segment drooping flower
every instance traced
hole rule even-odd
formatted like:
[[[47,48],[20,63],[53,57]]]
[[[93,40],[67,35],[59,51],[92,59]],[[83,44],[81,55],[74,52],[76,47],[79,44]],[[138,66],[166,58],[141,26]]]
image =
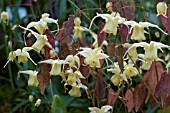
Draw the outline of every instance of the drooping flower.
[[[145,28],[154,27],[158,29],[162,32],[167,35],[167,33],[165,32],[160,28],[156,25],[154,24],[152,24],[148,22],[140,22],[138,23],[134,21],[126,21],[122,24],[125,24],[128,28],[130,24],[131,27],[130,30],[129,34],[130,32],[131,34],[133,28],[133,32],[131,38],[133,40],[138,40],[139,42],[143,40],[146,40],[146,38],[144,34],[145,33],[144,28],[147,27]]]
[[[123,80],[126,81],[127,81],[127,78],[124,73],[121,73],[121,71],[117,62],[115,63],[114,64],[114,68],[109,69],[106,71],[111,72],[115,74],[111,77],[111,82],[116,86],[118,86]]]
[[[80,71],[76,70],[78,71],[72,71],[74,70],[70,69],[66,71],[66,74],[68,74],[67,81],[66,79],[66,84],[64,85],[72,85],[74,83],[81,83],[81,80],[79,79],[84,79],[84,78]]]
[[[20,62],[25,63],[28,61],[29,58],[35,65],[37,65],[32,59],[29,54],[28,51],[32,50],[34,48],[30,47],[25,47],[21,49],[18,49],[9,53],[8,61],[7,62],[4,66],[5,67],[10,61],[14,62],[13,61],[18,55],[18,63],[22,63]]]
[[[109,56],[103,53],[102,54],[102,49],[100,48],[90,49],[92,48],[80,48],[84,51],[81,51],[77,54],[80,54],[84,56],[85,58],[84,63],[90,66],[91,67],[95,67],[100,68],[101,67],[100,64],[100,59],[104,59],[109,57]]]
[[[60,75],[62,71],[62,67],[61,69],[62,65],[62,64],[66,64],[67,63],[63,60],[59,60],[59,59],[56,60],[50,59],[42,61],[38,62],[40,63],[45,63],[53,65],[52,66],[50,73],[50,75]]]
[[[132,63],[125,65],[124,70],[124,72],[123,73],[127,76],[125,77],[130,78],[138,74],[138,70],[134,67],[134,64],[130,64]]]
[[[86,90],[87,90],[87,87],[81,83],[76,84],[78,83],[74,83],[70,86],[72,86],[72,88],[69,92],[70,96],[80,97],[81,95],[80,87],[81,88],[82,88]]]
[[[136,61],[138,58],[138,54],[135,46],[133,47],[128,51],[128,55],[126,56],[131,60],[129,61],[133,60],[133,62],[137,62]],[[122,47],[126,47],[129,48],[133,45],[132,44],[126,43],[122,45],[124,46]]]
[[[45,45],[46,45],[51,48],[52,48],[51,44],[49,43],[46,35],[42,35],[35,32],[30,29],[22,27],[23,26],[18,26],[21,28],[25,30],[29,31],[35,36],[37,40],[36,41],[32,46],[32,47],[36,52],[40,53],[40,52]]]
[[[44,34],[44,32],[47,28],[48,29],[47,23],[55,23],[57,26],[59,30],[58,24],[58,20],[55,20],[51,18],[48,17],[51,16],[47,13],[43,13],[45,14],[42,14],[42,16],[40,20],[41,21],[36,22],[32,22],[27,25],[27,29],[28,28],[34,27],[40,34]]]
[[[29,75],[28,86],[33,86],[37,87],[39,83],[37,77],[38,72],[36,71],[28,70],[24,70],[26,71],[20,71],[17,73],[22,74],[28,74]]]
[[[157,16],[162,15],[166,17],[168,17],[166,15],[167,11],[167,7],[168,8],[166,3],[164,2],[159,2],[157,5]]]
[[[100,108],[102,109],[95,107],[91,107],[87,108],[90,110],[90,113],[112,113],[113,108],[111,108],[113,107],[109,105],[105,105]]]
[[[163,44],[159,42],[157,42],[151,41],[149,45],[147,42],[134,43],[126,52],[125,54],[126,56],[126,53],[134,47],[144,47],[145,53],[143,59],[147,62],[149,62],[157,59],[158,58],[157,53],[157,51],[158,49],[162,51],[162,52],[164,51],[160,48],[166,48],[170,49],[170,46]]]
[[[122,73],[119,67],[118,62],[117,62],[115,63],[114,64],[113,68],[108,69],[107,71],[109,72],[109,71],[115,74],[111,77],[111,82],[116,86],[117,86],[124,80],[126,82],[128,82],[127,78],[128,79],[132,79],[130,78],[138,74],[138,70],[134,67],[134,64],[130,63],[126,64],[126,62],[124,62],[124,69]]]
[[[89,29],[91,28],[93,21],[98,17],[100,17],[106,20],[104,21],[106,22],[104,27],[102,31],[106,32],[107,33],[113,33],[115,36],[117,34],[117,30],[118,24],[120,24],[124,22],[125,20],[125,18],[121,17],[119,13],[112,12],[111,14],[98,14],[97,12],[97,16],[94,17],[91,22]]]
[[[80,60],[78,56],[76,55],[72,56],[74,55],[68,55],[65,60],[67,62],[69,62],[69,67],[71,68],[76,66],[76,62],[78,66],[77,68],[81,67],[80,66]]]
[[[78,17],[77,16],[74,20],[74,27],[73,31],[75,39],[76,38],[80,38],[81,39],[83,37],[82,34],[85,29],[83,28],[85,27],[80,26],[81,22],[80,18]]]

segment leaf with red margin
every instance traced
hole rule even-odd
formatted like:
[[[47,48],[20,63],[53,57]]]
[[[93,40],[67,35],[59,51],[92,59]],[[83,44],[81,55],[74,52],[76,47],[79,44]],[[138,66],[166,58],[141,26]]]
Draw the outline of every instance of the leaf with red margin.
[[[50,74],[49,73],[51,69],[51,65],[49,64],[40,64],[40,71],[37,75],[37,78],[39,82],[39,85],[41,94],[44,94],[44,91],[50,80]]]
[[[128,109],[128,113],[129,112],[133,109],[135,105],[134,106],[133,94],[133,90],[132,92],[133,88],[132,90],[128,89],[126,92],[125,97],[124,96],[125,103]]]
[[[155,87],[156,89],[157,84],[160,80],[161,76],[163,73],[163,67],[161,62],[159,61],[154,61],[152,64],[150,69],[145,73],[144,77],[143,77],[146,82],[148,85],[152,93],[156,92],[155,91]]]
[[[97,36],[98,42],[98,47],[100,47],[105,39],[106,39],[106,34],[108,33],[106,33],[103,31],[102,31],[105,25],[105,23],[102,23],[99,28],[98,33],[98,38]]]
[[[135,87],[133,99],[134,100],[135,110],[136,112],[141,108],[144,103],[148,93],[147,88],[143,85],[145,84],[141,83],[139,84]]]
[[[111,88],[109,88],[107,99],[107,105],[113,106],[117,99],[119,95],[119,91],[115,93],[113,89]]]
[[[94,93],[97,99],[99,99],[103,98],[105,93],[104,94],[105,90],[105,87],[104,82],[102,76],[102,70],[101,69],[97,69],[97,76],[96,74],[97,77],[95,81],[94,82],[93,87]]]

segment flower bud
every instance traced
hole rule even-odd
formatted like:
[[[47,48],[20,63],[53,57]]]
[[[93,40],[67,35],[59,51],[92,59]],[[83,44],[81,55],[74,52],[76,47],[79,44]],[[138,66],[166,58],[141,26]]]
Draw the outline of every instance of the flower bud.
[[[164,2],[159,2],[157,5],[157,16],[162,15],[166,17],[167,9],[168,8],[166,3]]]
[[[112,2],[107,2],[106,7],[108,11],[112,12]]]
[[[41,99],[38,99],[35,104],[36,107],[39,107],[41,103]]]
[[[1,13],[1,19],[5,21],[8,19],[8,13],[4,11]]]
[[[32,96],[34,95],[30,95],[29,97],[29,101],[32,102],[33,102],[34,97]]]
[[[80,26],[81,22],[80,18],[78,17],[77,16],[74,20],[75,27],[76,26]]]
[[[8,41],[8,47],[11,48],[12,48],[12,42],[10,41]]]

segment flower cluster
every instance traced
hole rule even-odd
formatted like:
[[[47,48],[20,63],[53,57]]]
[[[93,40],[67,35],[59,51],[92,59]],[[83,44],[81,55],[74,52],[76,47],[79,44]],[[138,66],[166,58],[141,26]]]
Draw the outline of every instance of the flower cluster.
[[[62,58],[59,57],[59,54],[55,53],[55,47],[53,47],[48,36],[46,35],[45,31],[49,30],[48,23],[52,23],[58,26],[57,31],[60,32],[58,22],[58,20],[52,19],[48,13],[43,13],[39,21],[30,23],[25,27],[19,25],[18,27],[34,36],[36,40],[29,48],[25,42],[25,47],[12,51],[9,54],[8,60],[4,67],[10,62],[12,62],[18,58],[18,63],[25,63],[29,60],[38,67],[40,65],[44,64],[48,64],[50,70],[43,70],[48,71],[49,77],[56,76],[60,76],[64,85],[65,90],[70,96],[81,97],[81,88],[85,91],[90,99],[93,100],[93,98],[89,96],[91,92],[94,93],[97,91],[95,89],[91,91],[95,85],[92,87],[88,84],[88,77],[84,75],[83,71],[85,70],[81,69],[87,67],[91,76],[93,80],[94,85],[95,81],[100,82],[102,81],[96,81],[101,77],[103,81],[107,83],[109,80],[115,86],[124,88],[125,85],[131,85],[134,76],[141,74],[142,70],[146,71],[150,69],[153,62],[156,61],[162,61],[158,56],[158,50],[163,52],[162,48],[169,49],[170,51],[170,46],[162,43],[151,40],[149,43],[143,41],[147,40],[145,33],[148,34],[147,30],[151,27],[160,30],[162,33],[167,35],[168,34],[164,31],[157,25],[147,22],[137,22],[132,20],[128,20],[117,12],[112,11],[112,3],[108,2],[106,6],[111,13],[103,14],[98,13],[92,20],[89,28],[81,26],[81,21],[79,17],[74,17],[74,24],[72,32],[74,36],[72,37],[81,42],[84,37],[83,34],[84,31],[90,34],[94,41],[90,46],[85,45],[75,48],[76,53],[70,53]],[[125,43],[120,44],[123,49],[117,52],[116,50],[117,46],[116,39],[114,44],[113,51],[111,51],[114,55],[114,59],[110,59],[109,52],[110,52],[107,48],[109,44],[112,45],[111,42],[105,39],[102,41],[101,45],[98,44],[100,39],[97,36],[104,32],[104,33],[109,35],[117,35],[121,25],[125,25],[128,29],[127,35],[130,36],[129,40]],[[32,86],[36,87],[39,86],[40,82],[36,76],[41,72],[36,70],[21,70],[17,73],[22,74],[29,74],[28,86]],[[98,16],[105,20],[105,24],[100,33],[97,34],[91,30],[90,30],[94,21]],[[45,54],[45,50],[54,57],[45,58],[37,63],[34,62],[29,53],[30,51],[34,51],[39,54]],[[105,105],[100,108],[94,107],[89,107],[90,113],[111,113],[113,109],[111,105]],[[162,2],[157,5],[157,9],[158,15],[166,16],[167,5]],[[107,75],[107,80],[103,79],[101,75],[105,72],[104,71],[113,73],[113,75]],[[7,21],[8,16],[4,11],[1,15],[1,20]],[[37,107],[41,104],[41,100],[39,98],[35,104]],[[170,60],[166,66],[167,70],[170,66]],[[33,101],[33,97],[31,95],[29,99],[31,103]],[[137,61],[141,61],[139,65],[137,65]],[[71,51],[72,47],[71,45],[69,49]],[[32,27],[36,29],[36,31],[33,30]],[[87,81],[86,85],[83,81]],[[137,50],[141,48],[141,51]],[[69,88],[66,86],[70,86]]]

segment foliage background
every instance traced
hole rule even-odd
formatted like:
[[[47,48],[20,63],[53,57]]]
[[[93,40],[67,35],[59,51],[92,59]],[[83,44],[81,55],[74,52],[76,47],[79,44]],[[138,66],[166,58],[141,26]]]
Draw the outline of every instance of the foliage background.
[[[14,50],[18,48],[22,48],[24,46],[23,35],[22,31],[18,29],[12,30],[12,27],[16,25],[21,25],[25,26],[31,21],[39,19],[43,13],[49,13],[52,18],[60,20],[59,21],[60,28],[63,22],[67,20],[70,14],[76,14],[80,9],[83,13],[81,18],[82,20],[82,26],[88,27],[90,22],[87,18],[92,19],[96,14],[96,12],[102,13],[106,12],[105,4],[107,3],[107,0],[69,0],[73,2],[71,3],[67,0],[0,0],[0,12],[5,11],[9,12],[9,22],[7,26],[4,22],[0,24],[0,112],[3,113],[14,112],[18,113],[37,112],[37,113],[41,112],[46,113],[50,112],[50,104],[52,100],[51,92],[49,86],[46,88],[45,95],[40,94],[39,88],[31,87],[27,86],[28,75],[23,75],[17,80],[17,74],[18,70],[34,69],[34,65],[29,61],[28,63],[22,65],[18,64],[16,60],[8,64],[6,68],[3,67],[7,60],[8,54],[11,50]],[[88,108],[91,104],[85,94],[80,98],[71,97],[64,93],[63,83],[61,85],[61,77],[53,77],[52,81],[54,94],[58,94],[60,96],[61,102],[65,104],[62,106],[67,106],[67,111],[70,113],[88,113]],[[136,16],[137,21],[145,21],[144,15],[147,16],[147,20],[158,25],[162,27],[162,25],[159,18],[155,17],[156,13],[156,4],[158,0],[152,1],[154,0],[135,0]],[[118,103],[114,107],[116,112],[127,112],[127,110],[123,104]],[[39,98],[43,99],[42,100],[42,105],[38,108],[34,106],[35,101]],[[30,103],[28,100],[29,95],[34,95],[34,102]],[[37,54],[32,53],[33,59],[37,58]],[[12,47],[9,46],[9,41],[13,42],[12,43]],[[98,28],[93,28],[94,32]],[[167,5],[170,1],[166,0]],[[154,34],[151,30],[151,35],[155,35]],[[164,42],[167,43],[166,39]],[[56,26],[50,26],[55,27]]]

